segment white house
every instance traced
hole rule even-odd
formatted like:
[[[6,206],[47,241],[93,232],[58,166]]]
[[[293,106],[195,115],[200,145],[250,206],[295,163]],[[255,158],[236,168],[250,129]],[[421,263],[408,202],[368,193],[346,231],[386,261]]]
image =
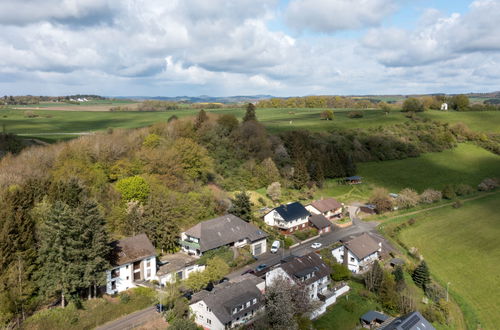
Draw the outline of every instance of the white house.
[[[365,233],[361,235],[343,243],[333,249],[332,254],[339,263],[343,263],[345,265],[354,273],[359,273],[367,270],[375,260],[379,259],[382,249],[381,243],[377,243],[372,237]]]
[[[138,282],[147,281],[155,279],[156,271],[156,251],[148,238],[144,233],[133,237],[128,237],[112,243],[112,251],[111,264],[113,268],[107,271],[106,276],[107,276],[106,293],[113,294],[135,287]]]
[[[331,289],[329,289],[331,269],[323,261],[319,255],[314,252],[301,257],[290,257],[283,260],[281,264],[275,267],[266,273],[266,286],[272,285],[275,280],[279,278],[284,278],[294,282],[299,285],[305,285],[308,290],[311,300],[316,301],[321,301],[317,309],[312,313],[311,318],[315,318],[325,312],[327,307],[335,303],[337,298],[349,290],[349,286],[344,283],[339,283]]]
[[[267,248],[266,241],[267,234],[254,225],[248,223],[236,216],[230,214],[202,222],[189,229],[181,234],[181,239],[180,244],[184,252],[198,257],[207,251],[224,246],[235,247],[242,247],[249,245],[252,254],[256,256],[266,252]]]
[[[297,230],[301,230],[306,228],[309,226],[308,219],[310,215],[309,211],[299,202],[294,202],[287,204],[281,205],[267,213],[264,217],[264,220],[267,225],[279,228],[283,234],[290,234]]]
[[[447,111],[448,109],[448,104],[446,103],[442,103],[440,109],[440,110]]]
[[[188,255],[184,253],[176,253],[162,257],[159,263],[159,267],[155,278],[160,284],[164,286],[168,283],[173,283],[179,280],[183,280],[188,278],[191,273],[205,270],[205,265],[201,265],[197,264],[198,258]]]
[[[339,202],[333,198],[328,198],[315,201],[305,207],[311,214],[320,215],[324,216],[330,220],[337,218],[342,218],[343,204]]]
[[[265,281],[251,274],[247,274],[215,286],[212,291],[208,291],[204,290],[193,295],[190,304],[190,315],[194,316],[196,323],[205,329],[218,330],[223,330],[238,327],[251,322],[255,316],[263,310],[264,306],[264,300],[263,295],[265,288]]]

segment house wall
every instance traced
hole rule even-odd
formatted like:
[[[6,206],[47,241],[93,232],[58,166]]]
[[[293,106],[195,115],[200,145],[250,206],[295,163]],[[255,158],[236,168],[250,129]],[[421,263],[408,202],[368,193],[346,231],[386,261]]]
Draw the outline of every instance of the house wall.
[[[264,216],[264,222],[271,226],[277,227],[288,233],[292,232],[296,230],[304,229],[308,227],[308,216],[303,217],[292,221],[284,221],[282,217],[274,210]]]
[[[312,214],[316,215],[323,214],[313,206],[310,204],[308,205],[306,205],[305,208]]]
[[[378,259],[379,255],[378,251],[375,252],[361,260],[360,260],[350,251],[343,246],[341,246],[332,250],[332,254],[339,263],[344,263],[344,251],[348,250],[347,251],[347,266],[350,271],[354,273],[360,273],[361,269],[366,270],[366,267],[372,264],[376,260]]]
[[[259,245],[261,246],[261,250],[260,254],[266,253],[267,249],[266,239],[265,238],[258,241],[251,243],[251,253],[254,255],[258,255],[256,250]]]
[[[136,287],[134,280],[134,276],[133,263],[129,263],[112,269],[107,271],[106,274],[107,281],[106,288],[106,294],[115,294],[126,290],[132,288]],[[141,260],[140,267],[138,271],[141,272],[141,278],[147,281],[155,279],[156,273],[156,256],[151,256]],[[119,276],[115,278],[111,278],[111,274],[114,269],[119,269]],[[115,285],[115,289],[113,289],[113,281]]]
[[[224,330],[225,326],[219,320],[215,315],[202,300],[196,303],[190,305],[190,315],[195,315],[195,323],[204,328],[204,329],[219,330]]]
[[[155,280],[158,280],[160,284],[165,285],[168,283],[174,283],[177,279],[177,273],[181,271],[182,271],[182,279],[187,279],[191,273],[205,270],[206,265],[201,265],[193,264],[195,265],[188,266],[182,269],[177,270],[170,273],[159,276],[156,276]]]

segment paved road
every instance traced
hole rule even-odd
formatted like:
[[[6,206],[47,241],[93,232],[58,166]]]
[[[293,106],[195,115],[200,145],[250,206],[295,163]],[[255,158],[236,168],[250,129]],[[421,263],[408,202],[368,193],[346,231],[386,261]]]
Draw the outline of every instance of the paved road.
[[[360,235],[360,234],[367,233],[379,241],[386,242],[376,229],[378,223],[372,222],[366,222],[354,217],[352,226],[342,229],[336,228],[330,233],[323,235],[316,239],[290,249],[281,249],[275,254],[268,252],[258,257],[257,261],[233,272],[226,276],[231,279],[238,276],[248,269],[254,269],[260,264],[265,264],[268,266],[272,266],[278,264],[282,258],[292,255],[298,256],[302,256],[314,251],[311,247],[312,243],[318,242],[322,244],[322,248],[327,247],[343,239]],[[387,243],[383,243],[385,249],[393,249]]]
[[[155,307],[149,307],[147,308],[122,317],[114,321],[109,322],[95,329],[98,330],[126,330],[133,329],[142,325],[157,318],[161,317],[159,313],[156,312]]]

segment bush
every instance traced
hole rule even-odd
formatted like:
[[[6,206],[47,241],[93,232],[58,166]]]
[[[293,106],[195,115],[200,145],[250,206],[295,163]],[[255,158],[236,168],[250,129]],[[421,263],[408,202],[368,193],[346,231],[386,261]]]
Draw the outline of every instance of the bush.
[[[498,187],[499,187],[499,183],[497,179],[487,178],[486,177],[478,186],[478,190],[481,191],[489,191],[493,190]]]
[[[392,209],[393,203],[392,199],[391,198],[387,189],[383,188],[375,188],[373,191],[369,200],[370,203],[376,206],[376,209],[378,213],[383,213]]]
[[[403,104],[402,111],[405,112],[423,112],[424,110],[424,106],[422,102],[419,99],[410,97],[412,98],[410,98],[406,99]]]
[[[452,204],[453,209],[454,208],[459,208],[463,206],[463,202],[460,200],[458,200],[456,201]]]
[[[344,265],[339,263],[336,263],[332,265],[332,275],[331,275],[333,280],[336,281],[348,280],[350,278],[351,274],[351,273],[348,268]]]
[[[119,299],[120,297],[120,302],[126,304],[130,301],[130,295],[128,293],[124,292],[122,292],[121,294],[120,292]]]
[[[399,192],[398,196],[396,199],[396,204],[401,208],[409,208],[414,207],[418,204],[419,200],[419,196],[417,192],[414,190],[410,188],[406,188]]]
[[[421,203],[431,204],[432,203],[439,202],[442,198],[442,194],[440,191],[432,189],[427,189],[421,194],[419,199]]]
[[[287,236],[284,240],[284,244],[286,248],[289,248],[292,244],[293,246],[294,242],[292,238],[288,237]]]
[[[456,198],[456,194],[453,185],[447,185],[443,188],[442,192],[442,196],[444,199],[448,199],[451,200],[455,198]]]
[[[364,115],[362,111],[351,111],[349,112],[348,112],[347,116],[350,118],[354,119],[358,118],[362,118]]]
[[[464,184],[460,184],[455,187],[455,192],[457,196],[463,196],[472,194],[474,191],[474,190],[470,185]]]

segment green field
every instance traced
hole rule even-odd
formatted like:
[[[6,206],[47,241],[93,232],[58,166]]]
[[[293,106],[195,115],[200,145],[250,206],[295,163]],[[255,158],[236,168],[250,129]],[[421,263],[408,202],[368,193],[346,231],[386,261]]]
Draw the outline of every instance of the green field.
[[[400,240],[409,247],[417,247],[427,262],[433,276],[445,286],[450,281],[450,291],[461,306],[470,328],[476,328],[475,314],[477,315],[482,329],[497,329],[500,321],[499,308],[500,304],[500,248],[498,241],[500,234],[500,218],[498,214],[498,205],[500,205],[500,195],[498,193],[478,200],[466,202],[463,207],[457,209],[446,207],[420,214],[416,216],[416,224],[402,231],[400,235]]]
[[[472,144],[461,144],[456,148],[437,153],[427,153],[415,158],[378,162],[358,163],[358,174],[364,178],[364,183],[385,187],[394,192],[407,187],[414,188],[420,192],[428,188],[441,188],[447,184],[455,184],[464,183],[475,187],[486,177],[500,177],[500,156],[494,154]]]
[[[56,140],[61,139],[61,133],[77,133],[104,130],[110,127],[115,128],[131,128],[147,126],[157,122],[166,121],[172,114],[181,117],[194,115],[199,111],[194,109],[184,109],[161,112],[119,112],[97,111],[76,111],[80,109],[85,109],[85,105],[62,105],[70,111],[42,110],[29,110],[39,116],[34,118],[25,118],[25,109],[0,109],[0,125],[7,132],[38,137],[49,135],[49,139]],[[320,113],[325,109],[257,109],[257,117],[267,128],[274,132],[296,129],[305,129],[315,131],[326,131],[340,129],[365,128],[397,123],[408,120],[402,112],[394,111],[387,115],[379,110],[363,110],[364,118],[352,119],[346,116],[351,109],[336,109],[334,121],[326,121],[320,120]],[[488,112],[470,112],[466,113],[431,111],[419,115],[427,118],[450,122],[457,122],[461,121],[469,125],[473,129],[479,131],[500,133],[500,111]],[[241,108],[230,108],[226,109],[207,110],[208,112],[234,114],[239,118],[243,117],[245,110]],[[88,107],[97,107],[106,106],[103,101]],[[47,104],[39,104],[40,109],[49,105]]]

